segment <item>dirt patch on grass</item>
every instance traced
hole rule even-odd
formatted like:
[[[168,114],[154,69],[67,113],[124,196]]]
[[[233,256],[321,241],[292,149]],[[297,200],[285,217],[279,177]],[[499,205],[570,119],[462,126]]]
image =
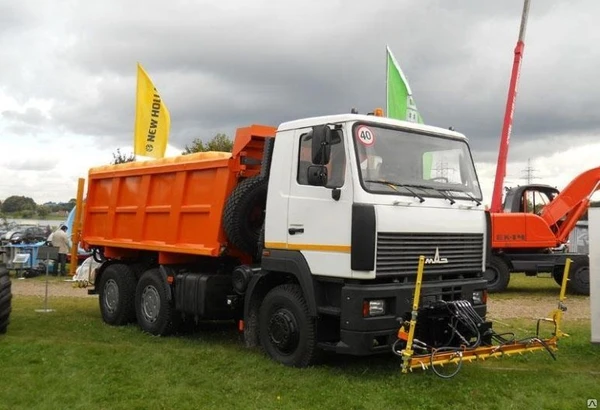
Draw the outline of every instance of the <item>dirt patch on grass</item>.
[[[520,318],[531,319],[541,317],[547,317],[552,310],[557,306],[558,295],[542,295],[524,290],[511,297],[503,296],[497,299],[493,294],[488,297],[488,315],[490,319],[497,319]],[[48,285],[48,297],[72,297],[93,298],[97,295],[87,295],[87,288],[74,287],[74,282],[67,281],[63,278],[50,277]],[[12,279],[13,295],[45,296],[45,281],[43,277],[28,279]],[[565,320],[589,319],[591,315],[590,302],[589,297],[578,296],[574,297],[568,297],[565,303],[568,309],[565,315]]]
[[[74,287],[75,282],[71,282],[70,277],[59,277],[61,278],[51,277],[48,281],[48,297],[74,297],[89,298],[98,297],[95,295],[87,295],[87,288],[82,288]],[[46,282],[44,278],[38,277],[39,278],[23,279],[18,279],[12,278],[12,295],[38,296],[44,297],[46,290]]]
[[[551,296],[529,295],[525,292],[513,298],[499,299],[494,299],[492,294],[488,299],[488,315],[489,319],[504,319],[513,318],[536,319],[542,317],[548,317],[552,310],[556,308],[558,303],[558,295]],[[590,302],[589,297],[579,297],[567,298],[565,302],[567,309],[564,315],[565,320],[589,319],[591,316]]]

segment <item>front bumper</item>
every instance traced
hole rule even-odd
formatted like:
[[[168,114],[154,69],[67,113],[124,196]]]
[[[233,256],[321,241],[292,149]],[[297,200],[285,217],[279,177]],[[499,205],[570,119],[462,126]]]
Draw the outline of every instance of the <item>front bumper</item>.
[[[367,355],[391,352],[392,345],[397,339],[398,330],[403,322],[410,319],[414,294],[414,283],[387,283],[385,284],[347,284],[343,286],[341,296],[340,341],[332,347],[335,352],[356,355]],[[422,284],[420,306],[419,312],[424,312],[431,304],[440,299],[445,301],[460,300],[465,300],[473,304],[472,296],[474,291],[484,290],[487,285],[484,279],[474,281],[470,279],[438,282],[426,282]],[[385,299],[387,312],[382,316],[368,317],[363,317],[363,301],[373,299]],[[486,304],[472,305],[478,315],[485,319],[486,311]],[[432,321],[423,321],[422,326],[432,326]],[[428,332],[436,329],[421,329]]]

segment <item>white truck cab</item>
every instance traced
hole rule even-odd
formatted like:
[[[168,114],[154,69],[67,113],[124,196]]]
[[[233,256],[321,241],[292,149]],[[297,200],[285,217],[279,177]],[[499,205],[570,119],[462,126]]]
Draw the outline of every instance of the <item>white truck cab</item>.
[[[354,115],[338,115],[284,123],[279,127],[272,162],[273,173],[269,182],[265,230],[266,248],[299,250],[308,261],[312,274],[357,279],[370,279],[407,269],[411,275],[415,272],[419,255],[424,254],[430,267],[449,273],[467,269],[479,274],[484,268],[483,250],[486,225],[481,194],[467,139],[457,132],[378,117]],[[330,144],[325,164],[313,164],[311,160],[313,139],[312,127],[328,124]],[[415,243],[394,253],[395,247],[413,238]],[[308,172],[319,174],[309,177]]]
[[[390,351],[400,324],[409,319],[419,256],[425,256],[425,266],[422,299],[423,310],[441,300],[468,300],[481,317],[485,317],[485,260],[488,224],[475,168],[466,136],[450,130],[370,115],[343,114],[304,119],[281,124],[278,128],[271,156],[265,219],[264,246],[260,275],[255,275],[246,300],[246,323],[259,329],[261,343],[275,359],[295,365],[308,363],[313,358],[311,336],[306,339],[305,327],[314,329],[314,343],[317,348],[361,355]],[[294,307],[283,308],[261,294],[254,299],[251,293],[268,281],[296,282],[297,291],[287,293],[288,300],[301,291],[308,317],[300,319],[293,314]],[[421,319],[421,338],[435,342],[437,330],[432,325],[427,331],[427,317]],[[246,340],[251,344],[255,333],[249,331]],[[265,303],[256,303],[256,311],[252,311],[253,301],[264,299]]]

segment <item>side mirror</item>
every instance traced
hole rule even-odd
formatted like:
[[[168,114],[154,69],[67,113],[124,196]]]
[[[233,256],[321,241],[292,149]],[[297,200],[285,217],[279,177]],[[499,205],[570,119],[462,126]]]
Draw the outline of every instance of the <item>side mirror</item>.
[[[331,136],[332,132],[328,125],[320,125],[312,128],[312,154],[311,152],[312,159],[312,163],[318,165],[324,165],[329,163],[331,150]]]
[[[326,186],[328,179],[328,175],[327,168],[322,165],[310,165],[307,170],[307,181],[309,185],[316,186]]]

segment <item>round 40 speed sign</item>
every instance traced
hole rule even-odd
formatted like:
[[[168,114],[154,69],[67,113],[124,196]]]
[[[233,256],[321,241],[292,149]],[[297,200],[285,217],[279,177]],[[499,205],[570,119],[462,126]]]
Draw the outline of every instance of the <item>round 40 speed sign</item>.
[[[375,141],[375,137],[371,129],[366,126],[361,126],[356,130],[356,134],[359,141],[363,144],[367,146],[371,146],[374,142]]]

